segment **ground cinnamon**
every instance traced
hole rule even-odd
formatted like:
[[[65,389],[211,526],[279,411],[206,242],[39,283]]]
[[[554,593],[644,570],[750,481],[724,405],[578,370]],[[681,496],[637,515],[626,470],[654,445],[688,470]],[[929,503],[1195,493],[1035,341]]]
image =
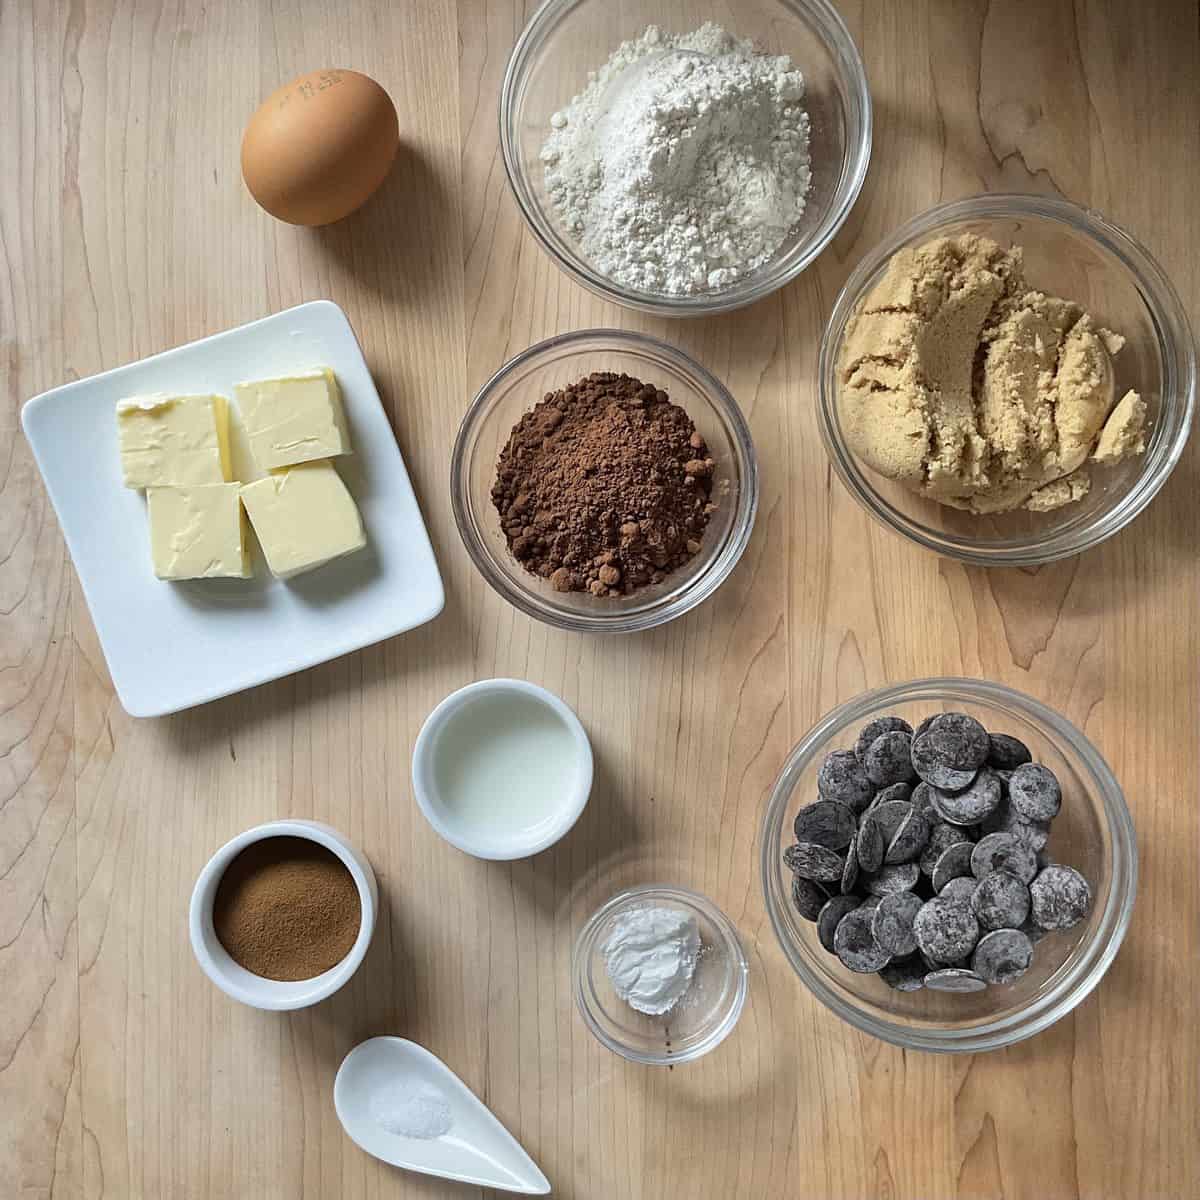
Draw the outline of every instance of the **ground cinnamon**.
[[[334,966],[348,954],[358,935],[361,922],[361,906],[356,883],[345,865],[327,848],[302,837],[278,836],[254,842],[241,851],[224,872],[217,889],[212,917],[217,938],[232,958],[251,973],[280,982],[313,978]]]
[[[529,570],[546,579],[559,591],[588,591],[597,596],[621,595],[659,582],[698,553],[714,505],[710,501],[714,462],[687,412],[670,401],[666,392],[627,375],[598,371],[557,392],[549,393],[519,420],[501,454],[491,495],[512,553]]]

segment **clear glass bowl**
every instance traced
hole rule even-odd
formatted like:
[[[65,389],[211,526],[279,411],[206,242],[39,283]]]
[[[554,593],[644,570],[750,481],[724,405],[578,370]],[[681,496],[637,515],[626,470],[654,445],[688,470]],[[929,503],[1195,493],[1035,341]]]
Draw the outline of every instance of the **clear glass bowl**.
[[[1010,1045],[1041,1032],[1075,1008],[1097,984],[1114,959],[1129,924],[1136,891],[1138,862],[1134,828],[1120,787],[1094,745],[1068,721],[1039,702],[1001,685],[972,679],[936,678],[900,684],[867,693],[830,712],[800,741],[785,764],[769,800],[760,834],[761,878],[769,917],[785,954],[804,985],[832,1011],[862,1031],[905,1048],[938,1052],[978,1052]],[[792,824],[796,810],[817,797],[816,774],[825,755],[832,750],[852,747],[859,728],[878,715],[897,714],[914,724],[932,712],[953,710],[972,714],[992,732],[1006,732],[1026,742],[1034,757],[1057,773],[1063,788],[1063,803],[1046,849],[1053,859],[1076,868],[1087,878],[1093,893],[1093,907],[1086,920],[1070,930],[1046,936],[1036,944],[1032,967],[1014,983],[967,994],[894,991],[877,976],[852,973],[820,945],[815,924],[800,918],[790,901],[791,873],[782,861],[782,851],[793,841]]]
[[[632,632],[655,627],[682,615],[711,595],[735,567],[750,537],[757,508],[758,470],[750,432],[740,409],[724,386],[685,353],[648,336],[616,330],[584,330],[555,337],[534,345],[505,364],[481,389],[464,416],[451,455],[451,497],[455,518],[468,553],[489,584],[519,610],[559,628],[587,632]],[[510,553],[491,495],[498,457],[517,421],[547,393],[565,386],[594,371],[624,372],[662,389],[687,412],[706,441],[715,464],[712,495],[717,505],[703,536],[700,553],[660,583],[626,596],[597,598],[585,592],[558,593],[547,581],[526,570]]]
[[[1057,199],[1026,195],[978,196],[939,206],[912,219],[865,257],[849,277],[836,302],[823,337],[819,365],[819,423],[824,443],[837,473],[856,500],[885,525],[922,546],[950,558],[981,565],[1037,565],[1080,553],[1118,532],[1147,506],[1179,460],[1190,430],[1196,391],[1196,348],[1181,301],[1161,268],[1133,238],[1098,214]],[[1023,247],[1026,276],[1031,286],[1079,302],[1109,328],[1123,335],[1127,343],[1115,359],[1117,394],[1136,387],[1148,404],[1147,452],[1109,469],[1091,466],[1092,489],[1085,499],[1048,513],[1015,512],[984,517],[962,512],[916,495],[861,463],[847,445],[839,418],[836,367],[847,322],[865,293],[878,281],[892,255],[900,248],[969,231]]]
[[[841,18],[826,0],[740,0],[736,6],[714,0],[676,0],[669,4],[640,0],[549,0],[533,16],[512,50],[501,92],[500,135],[505,169],[520,211],[536,237],[558,265],[591,291],[632,308],[669,316],[691,316],[726,311],[754,302],[790,282],[824,249],[846,218],[861,188],[870,158],[872,117],[870,93],[860,56]],[[710,20],[771,53],[788,55],[806,78],[806,106],[811,122],[810,142],[812,182],[804,215],[769,263],[724,289],[689,297],[673,297],[628,289],[608,279],[592,266],[563,227],[545,190],[540,152],[550,128],[550,118],[586,86],[588,73],[600,67],[621,42],[638,37],[653,23],[672,33],[688,33]]]
[[[577,1006],[588,1028],[606,1047],[629,1060],[649,1065],[673,1065],[693,1060],[711,1051],[730,1034],[742,1013],[748,989],[748,966],[734,925],[713,903],[696,892],[664,885],[646,885],[623,891],[604,904],[587,922],[577,938],[572,965],[573,990]],[[644,1015],[626,1004],[612,988],[602,949],[616,918],[627,911],[650,905],[681,910],[696,918],[702,946],[690,988],[673,1010],[661,1016]]]

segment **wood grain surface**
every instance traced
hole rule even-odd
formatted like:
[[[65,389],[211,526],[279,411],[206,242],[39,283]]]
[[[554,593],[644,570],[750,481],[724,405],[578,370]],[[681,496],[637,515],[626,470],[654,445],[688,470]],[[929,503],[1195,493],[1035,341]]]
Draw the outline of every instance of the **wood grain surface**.
[[[438,1052],[521,1139],[564,1198],[1191,1197],[1200,1193],[1197,947],[1199,524],[1195,446],[1151,508],[1126,532],[1085,556],[1038,571],[981,571],[936,560],[874,525],[831,475],[817,434],[813,375],[821,327],[843,278],[863,253],[902,220],[939,200],[997,188],[1057,193],[1099,208],[1135,232],[1167,267],[1194,318],[1200,301],[1200,57],[1196,5],[1185,0],[848,0],[840,6],[866,60],[876,107],[875,151],[867,187],[831,248],[793,286],[739,314],[679,324],[642,317],[596,300],[561,274],[524,228],[507,187],[497,144],[497,97],[506,59],[533,1],[0,0],[0,375],[4,386],[0,566],[0,1195],[18,1197],[458,1197],[472,1190],[400,1173],[366,1157],[340,1133],[330,1094],[340,1057],[371,1034],[400,1033]],[[289,679],[170,719],[135,722],[118,705],[63,543],[18,425],[19,404],[35,393],[317,296],[343,305],[362,341],[427,516],[448,591],[445,613],[429,627]],[[1098,744],[1124,783],[1138,830],[1143,878],[1129,938],[1102,986],[1070,1017],[1025,1045],[972,1059],[908,1054],[851,1031],[803,991],[774,942],[756,880],[756,835],[766,793],[789,748],[822,711],[870,686],[943,672],[999,679],[1061,709]],[[470,394],[504,359],[545,335],[595,324],[647,330],[681,345],[727,382],[751,421],[764,472],[760,518],[744,562],[712,601],[658,632],[610,640],[554,632],[501,603],[470,566],[451,521],[448,450]],[[376,864],[385,903],[374,944],[359,976],[330,1002],[292,1016],[256,1012],[229,1001],[201,976],[187,944],[186,905],[195,875],[219,843],[254,823],[287,815],[321,818],[343,830]],[[422,718],[446,692],[472,679],[503,674],[530,678],[562,694],[593,734],[599,773],[589,809],[569,838],[530,862],[488,865],[443,845],[414,809],[409,754]],[[751,961],[750,1003],[732,1039],[704,1061],[669,1071],[629,1066],[596,1043],[574,1013],[567,976],[574,933],[593,908],[622,885],[661,878],[706,891],[738,924]],[[252,204],[238,174],[239,132],[263,95],[296,72],[349,65],[377,77],[397,101],[405,148],[382,192],[354,218],[317,232],[277,224]],[[684,7],[738,22],[733,0]]]

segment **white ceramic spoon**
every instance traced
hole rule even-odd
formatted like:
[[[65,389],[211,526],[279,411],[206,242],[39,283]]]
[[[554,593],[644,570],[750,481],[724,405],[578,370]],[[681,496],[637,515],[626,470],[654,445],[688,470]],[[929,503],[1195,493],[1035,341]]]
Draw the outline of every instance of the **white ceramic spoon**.
[[[334,1099],[337,1114],[348,1136],[363,1150],[394,1166],[435,1176],[505,1191],[542,1195],[550,1193],[550,1183],[523,1149],[485,1105],[436,1056],[415,1043],[398,1037],[375,1037],[360,1044],[346,1056],[335,1078]],[[435,1138],[414,1138],[388,1132],[371,1116],[371,1097],[399,1083],[431,1086],[443,1094],[451,1110],[452,1124],[448,1132]]]

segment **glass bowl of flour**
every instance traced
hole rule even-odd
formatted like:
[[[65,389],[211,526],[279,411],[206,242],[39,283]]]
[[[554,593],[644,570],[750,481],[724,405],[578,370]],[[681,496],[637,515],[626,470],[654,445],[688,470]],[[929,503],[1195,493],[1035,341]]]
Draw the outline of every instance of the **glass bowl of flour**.
[[[742,1013],[748,989],[748,966],[734,925],[709,899],[687,889],[663,885],[647,885],[621,891],[598,909],[580,931],[573,957],[573,990],[579,1011],[589,1029],[606,1047],[629,1060],[649,1065],[674,1065],[698,1058],[712,1050],[730,1034]]]
[[[633,308],[670,316],[704,315],[734,309],[762,298],[796,278],[829,243],[850,211],[865,179],[871,148],[871,100],[861,59],[840,17],[826,0],[742,0],[736,7],[704,0],[610,4],[605,0],[548,0],[534,16],[514,46],[502,88],[499,124],[505,168],[520,210],[538,240],[561,267],[591,291]]]

